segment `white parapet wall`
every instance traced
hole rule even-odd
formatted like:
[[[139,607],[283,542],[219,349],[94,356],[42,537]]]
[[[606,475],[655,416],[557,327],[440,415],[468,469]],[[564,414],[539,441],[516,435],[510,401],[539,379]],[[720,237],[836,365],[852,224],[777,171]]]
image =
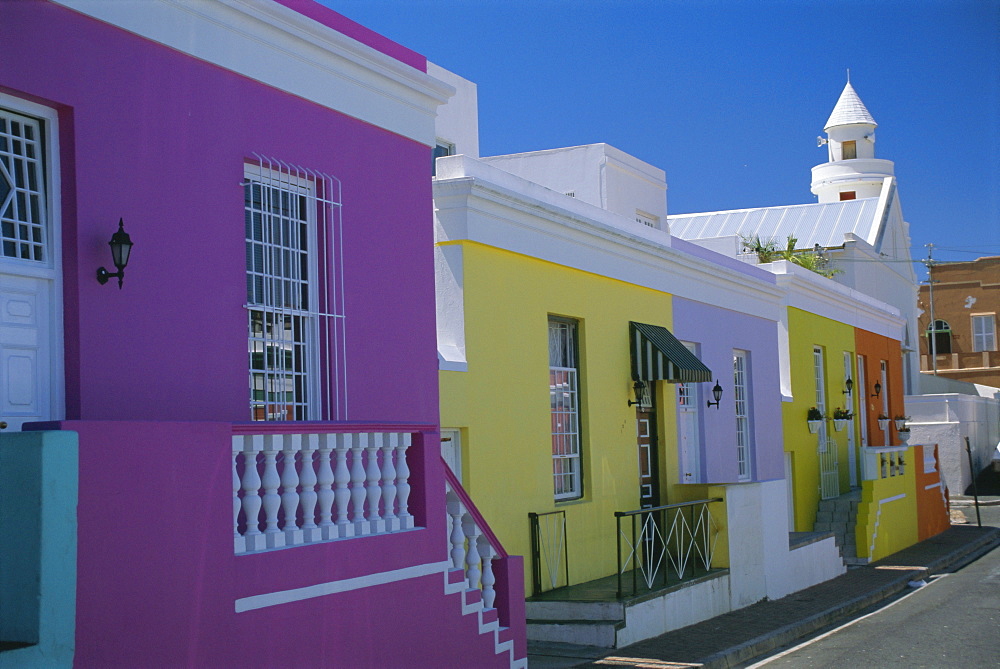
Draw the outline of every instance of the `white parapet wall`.
[[[784,479],[728,486],[726,494],[730,551],[730,589],[732,608],[737,609],[765,598],[776,599],[843,574],[846,570],[832,536],[794,549],[789,548],[787,487]]]
[[[941,475],[951,494],[963,494],[971,484],[974,474],[989,466],[1000,439],[1000,399],[957,393],[905,396],[906,413],[910,415],[911,443],[938,444]],[[968,437],[974,471],[970,470],[969,457],[966,451],[965,437]]]

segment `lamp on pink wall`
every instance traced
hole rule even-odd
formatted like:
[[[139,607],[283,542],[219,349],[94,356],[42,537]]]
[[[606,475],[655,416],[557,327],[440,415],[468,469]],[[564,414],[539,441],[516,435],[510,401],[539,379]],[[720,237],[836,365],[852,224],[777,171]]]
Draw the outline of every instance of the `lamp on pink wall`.
[[[118,271],[115,273],[111,273],[102,266],[97,271],[97,279],[100,284],[104,285],[113,277],[117,277],[119,288],[122,288],[124,274],[124,270],[128,263],[131,250],[133,245],[128,234],[123,230],[123,221],[120,217],[119,224],[119,229],[113,234],[109,243],[111,249],[114,265]]]

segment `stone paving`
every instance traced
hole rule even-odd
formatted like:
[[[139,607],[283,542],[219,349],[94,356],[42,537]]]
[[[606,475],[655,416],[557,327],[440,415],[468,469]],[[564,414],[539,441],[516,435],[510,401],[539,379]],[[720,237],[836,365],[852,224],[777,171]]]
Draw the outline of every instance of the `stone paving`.
[[[534,668],[623,666],[656,668],[701,666],[707,669],[735,666],[782,646],[891,597],[908,588],[911,581],[919,581],[929,574],[941,572],[975,558],[1000,544],[1000,527],[953,526],[938,535],[872,564],[853,568],[843,575],[776,601],[766,601],[620,649],[605,649],[565,644],[529,644],[529,666]]]

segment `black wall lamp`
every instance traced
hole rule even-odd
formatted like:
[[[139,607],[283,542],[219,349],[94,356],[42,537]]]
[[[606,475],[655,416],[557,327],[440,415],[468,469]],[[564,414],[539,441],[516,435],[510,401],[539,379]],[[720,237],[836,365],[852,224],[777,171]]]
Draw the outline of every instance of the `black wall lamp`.
[[[714,405],[718,411],[723,390],[719,383],[717,378],[716,385],[712,388],[712,392],[715,402],[709,401],[707,402],[707,406],[710,407]]]
[[[124,270],[128,263],[131,250],[133,245],[128,234],[123,230],[123,221],[120,217],[119,224],[119,229],[113,234],[109,243],[111,249],[114,265],[118,271],[115,273],[111,273],[103,266],[97,269],[97,279],[100,284],[104,285],[113,277],[117,277],[119,288],[122,288],[124,274]]]
[[[880,382],[876,382],[874,386],[874,390],[875,392],[870,396],[875,397],[879,399],[882,388]]]
[[[852,393],[854,383],[852,379],[848,377],[845,382],[846,390],[842,391],[845,395],[851,395]]]
[[[641,406],[646,406],[650,405],[649,398],[647,394],[648,388],[646,383],[640,380],[636,380],[633,385],[633,389],[636,399],[635,401],[629,400],[627,405],[630,407],[634,405]]]

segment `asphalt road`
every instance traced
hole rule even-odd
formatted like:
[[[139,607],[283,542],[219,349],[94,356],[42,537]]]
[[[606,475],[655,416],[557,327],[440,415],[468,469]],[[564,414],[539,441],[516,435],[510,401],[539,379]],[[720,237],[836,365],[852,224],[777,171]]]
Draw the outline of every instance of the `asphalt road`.
[[[875,611],[810,640],[751,665],[755,667],[837,668],[854,667],[869,669],[888,668],[943,668],[1000,667],[1000,547],[954,572],[935,576],[924,586],[911,591]],[[1000,506],[981,507],[983,525],[1000,526]],[[967,508],[964,513],[972,523],[976,522],[975,509]]]

